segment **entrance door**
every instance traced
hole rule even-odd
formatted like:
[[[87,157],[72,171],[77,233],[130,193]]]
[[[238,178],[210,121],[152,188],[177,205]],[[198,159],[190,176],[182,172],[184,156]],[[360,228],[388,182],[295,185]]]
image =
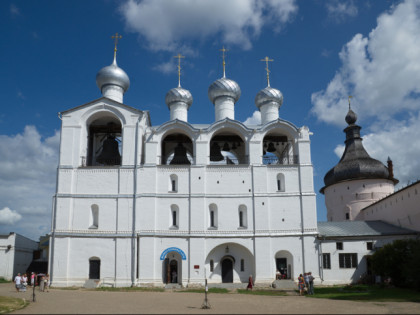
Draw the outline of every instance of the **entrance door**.
[[[169,265],[170,283],[178,283],[178,262],[175,260],[171,260]]]
[[[100,260],[94,259],[96,260],[90,260],[89,263],[89,279],[100,279]]]
[[[233,281],[233,263],[231,259],[227,259],[227,258],[222,261],[222,283],[232,283]]]
[[[277,270],[279,270],[282,276],[282,278],[288,278],[287,267],[287,259],[285,258],[276,258],[276,266]]]

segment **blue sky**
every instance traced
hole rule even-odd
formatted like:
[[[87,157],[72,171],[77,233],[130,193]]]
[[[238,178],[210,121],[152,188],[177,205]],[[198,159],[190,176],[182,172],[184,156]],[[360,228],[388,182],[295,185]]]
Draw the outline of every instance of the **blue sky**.
[[[267,56],[275,60],[270,65],[272,86],[283,92],[284,102],[280,110],[280,117],[299,126],[307,125],[313,133],[311,147],[319,221],[327,220],[324,199],[319,192],[326,172],[337,163],[343,149],[347,95],[354,95],[352,106],[358,115],[365,146],[371,156],[385,162],[389,155],[394,161],[394,172],[402,186],[420,177],[420,129],[420,5],[420,1],[344,1],[330,0],[292,1],[221,0],[197,1],[190,0],[116,1],[112,0],[94,1],[8,1],[0,1],[0,23],[2,34],[0,55],[2,62],[0,129],[0,235],[14,231],[35,239],[50,230],[51,205],[55,187],[60,122],[56,113],[84,104],[101,96],[94,80],[98,70],[112,62],[114,45],[111,36],[117,32],[123,36],[118,45],[117,63],[130,77],[131,85],[124,97],[125,104],[150,112],[153,126],[169,120],[169,111],[164,102],[166,92],[177,85],[176,61],[173,56],[180,53],[186,56],[182,63],[182,86],[192,93],[194,101],[189,111],[189,123],[213,123],[214,108],[207,96],[208,86],[222,75],[221,47],[228,48],[226,74],[240,85],[242,94],[235,108],[235,118],[243,122],[252,117],[256,118],[254,99],[259,90],[266,86],[265,64],[259,60]]]

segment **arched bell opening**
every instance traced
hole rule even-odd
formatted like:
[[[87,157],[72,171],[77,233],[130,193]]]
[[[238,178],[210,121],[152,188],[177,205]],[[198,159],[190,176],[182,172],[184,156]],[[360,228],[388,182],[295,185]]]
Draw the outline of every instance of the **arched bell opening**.
[[[293,152],[294,152],[293,144],[292,140],[285,135],[277,133],[270,133],[265,136],[263,140],[262,147],[262,160],[264,165],[280,164],[284,165],[295,164],[297,159]]]
[[[87,160],[84,164],[88,166],[112,166],[121,165],[121,154],[122,132],[122,127],[120,121],[115,116],[103,116],[91,122],[88,128],[88,149]]]
[[[229,165],[248,164],[248,157],[246,154],[246,147],[243,139],[239,136],[229,132],[223,132],[212,137],[210,144],[210,157],[209,155],[210,164],[221,165]]]
[[[164,138],[162,142],[161,155],[161,159],[162,165],[189,165],[193,164],[194,159],[194,155],[193,144],[190,138],[183,134],[177,133],[168,135]]]
[[[177,283],[182,285],[182,258],[180,254],[176,252],[169,252],[166,256],[162,263],[163,263],[162,268],[162,273],[163,283],[167,284],[172,283]]]

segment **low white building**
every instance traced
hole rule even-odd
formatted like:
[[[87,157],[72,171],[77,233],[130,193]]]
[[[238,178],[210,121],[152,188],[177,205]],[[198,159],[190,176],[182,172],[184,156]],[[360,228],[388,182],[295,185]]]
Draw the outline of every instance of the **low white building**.
[[[11,233],[6,235],[0,235],[0,276],[7,280],[13,280],[17,273],[25,273],[33,258],[34,251],[38,250],[38,242],[34,241],[19,234],[15,233]]]
[[[97,83],[104,97],[60,113],[62,121],[57,187],[54,204],[49,267],[52,285],[63,286],[108,283],[119,286],[180,284],[185,286],[204,283],[205,275],[211,283],[246,283],[251,274],[257,284],[270,284],[275,278],[276,269],[281,270],[287,278],[294,279],[305,270],[318,271],[318,255],[315,245],[317,233],[316,208],[308,127],[299,127],[279,117],[278,111],[283,101],[282,93],[268,85],[256,95],[255,102],[262,114],[262,125],[246,126],[234,118],[235,107],[241,92],[238,84],[224,75],[210,85],[208,95],[215,107],[215,122],[209,125],[188,123],[188,110],[193,101],[191,93],[179,86],[169,91],[165,100],[170,112],[169,121],[159,126],[151,126],[149,113],[123,104],[123,95],[129,86],[128,75],[116,65],[115,55],[113,64],[100,70],[97,76]]]
[[[396,240],[418,237],[418,232],[399,227],[382,221],[343,221],[339,222],[318,222],[319,237],[318,237],[320,264],[320,270],[319,274],[321,283],[327,285],[347,283],[356,283],[360,280],[364,281],[368,280],[372,281],[373,273],[370,262],[370,258],[376,250]]]

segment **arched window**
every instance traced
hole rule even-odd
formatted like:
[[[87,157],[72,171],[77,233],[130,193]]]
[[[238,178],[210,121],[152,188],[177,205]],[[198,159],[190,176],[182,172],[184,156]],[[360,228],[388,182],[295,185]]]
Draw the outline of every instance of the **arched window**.
[[[247,226],[247,207],[244,205],[240,205],[238,210],[239,218],[239,227],[242,228],[246,228]]]
[[[178,179],[177,175],[173,174],[170,175],[169,187],[169,191],[172,192],[177,192],[178,190]]]
[[[278,174],[277,175],[277,191],[279,191],[284,192],[285,190],[285,179],[284,174],[280,173]]]
[[[92,229],[97,229],[99,225],[98,223],[99,221],[99,209],[98,205],[94,204],[91,207],[90,221],[90,225],[89,228]]]
[[[241,259],[240,264],[240,271],[243,272],[245,271],[245,268],[244,259]]]
[[[213,272],[214,270],[214,261],[212,260],[210,260],[210,272]]]
[[[177,229],[179,226],[179,209],[177,205],[171,205],[170,220],[170,228],[173,229]]]
[[[209,204],[209,228],[217,228],[218,224],[218,218],[217,207],[215,204],[211,204],[210,206]]]

